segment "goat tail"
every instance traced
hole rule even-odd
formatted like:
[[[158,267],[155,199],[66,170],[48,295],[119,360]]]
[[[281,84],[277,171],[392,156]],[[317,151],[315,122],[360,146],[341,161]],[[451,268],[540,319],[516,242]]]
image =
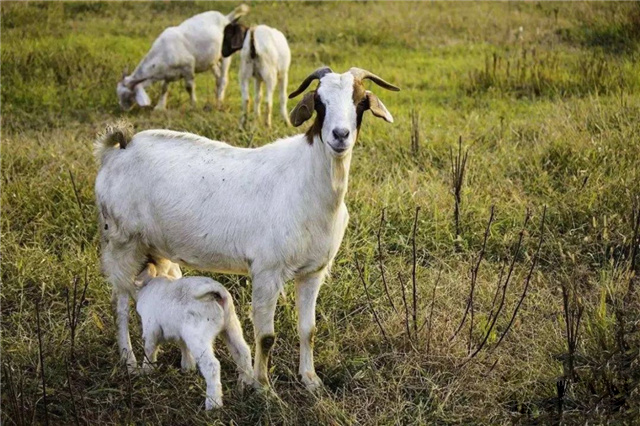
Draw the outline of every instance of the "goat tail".
[[[230,293],[229,293],[224,286],[216,281],[210,279],[206,279],[194,286],[192,292],[192,296],[196,299],[207,301],[215,301],[222,306],[225,311],[225,313],[231,299]]]
[[[249,6],[243,3],[235,8],[233,11],[226,16],[227,18],[230,22],[243,16],[247,14],[250,10]]]
[[[113,147],[118,146],[122,149],[125,149],[133,137],[133,127],[131,123],[121,119],[111,124],[107,125],[104,132],[100,134],[94,144],[94,154],[99,164],[100,164],[105,153]]]

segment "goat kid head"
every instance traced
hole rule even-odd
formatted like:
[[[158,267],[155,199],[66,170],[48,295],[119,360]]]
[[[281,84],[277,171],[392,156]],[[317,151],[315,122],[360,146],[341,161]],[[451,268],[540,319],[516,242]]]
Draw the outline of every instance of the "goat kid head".
[[[249,28],[246,26],[238,22],[239,18],[237,18],[224,27],[224,34],[221,53],[224,58],[228,57],[243,47],[245,37]]]
[[[151,105],[151,100],[141,84],[144,80],[135,80],[131,77],[127,75],[127,69],[123,70],[122,79],[118,82],[116,90],[117,95],[120,107],[126,111],[130,110],[134,105],[136,103],[142,107]]]
[[[367,78],[386,90],[399,91],[400,89],[368,71],[358,68],[351,68],[348,72],[341,74],[334,73],[329,67],[318,69],[308,76],[295,91],[290,94],[289,99],[294,98],[305,91],[312,81],[318,79],[319,83],[316,89],[306,93],[303,98],[290,113],[290,120],[296,128],[311,118],[315,110],[316,118],[314,123],[307,133],[309,143],[313,143],[313,139],[317,134],[325,144],[331,155],[338,158],[343,157],[348,154],[356,141],[364,112],[370,110],[375,116],[383,119],[389,123],[393,123],[393,117],[376,95],[365,89],[363,82]]]

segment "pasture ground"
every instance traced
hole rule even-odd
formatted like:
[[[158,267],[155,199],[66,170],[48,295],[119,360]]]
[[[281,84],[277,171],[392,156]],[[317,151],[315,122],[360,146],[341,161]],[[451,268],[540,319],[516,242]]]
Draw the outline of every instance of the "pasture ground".
[[[180,374],[178,348],[166,345],[157,372],[145,377],[129,376],[119,363],[108,286],[99,274],[99,246],[93,190],[96,169],[91,142],[110,120],[126,116],[138,129],[163,128],[188,131],[241,146],[257,146],[299,130],[285,127],[277,115],[270,131],[254,123],[244,130],[238,127],[240,102],[235,56],[224,108],[211,109],[215,84],[211,74],[197,76],[198,108],[190,108],[186,92],[176,83],[170,91],[168,112],[137,110],[123,114],[116,103],[115,86],[125,65],[132,69],[161,30],[205,9],[229,12],[235,3],[177,2],[129,3],[1,3],[2,185],[2,420],[4,424],[146,424],[267,424],[410,424],[585,423],[634,423],[640,414],[639,301],[637,234],[640,179],[640,49],[640,7],[638,3],[367,3],[254,3],[244,22],[270,24],[287,34],[292,51],[289,92],[314,68],[325,64],[341,72],[353,66],[369,69],[403,89],[397,94],[371,86],[397,120],[392,126],[367,115],[354,155],[347,198],[351,221],[330,277],[319,296],[316,362],[325,389],[317,396],[306,393],[296,377],[298,355],[293,294],[290,285],[278,308],[271,376],[278,398],[250,391],[242,395],[235,391],[233,369],[225,350],[217,350],[223,364],[224,409],[214,413],[203,412],[204,382],[197,374]],[[250,318],[250,283],[242,277],[216,276],[234,294],[248,342],[253,345]],[[451,155],[456,156],[459,138],[469,155],[460,191],[459,237],[455,231]],[[471,270],[483,247],[483,235],[493,205],[494,215],[470,304]],[[386,278],[395,311],[386,295],[379,265],[378,233]],[[413,321],[413,265],[415,269],[417,333]],[[370,294],[369,303],[355,265],[357,258]],[[527,209],[531,217],[524,229],[520,251],[517,245]],[[142,348],[137,325],[133,332],[139,359]],[[76,316],[73,348],[68,316]],[[511,260],[515,259],[509,285],[504,285]],[[408,320],[403,303],[402,284],[406,290]],[[414,133],[419,133],[417,149],[410,144]],[[453,337],[469,305],[462,330]],[[420,208],[413,238],[415,207]],[[372,306],[386,335],[373,318]],[[47,383],[44,403],[42,375]],[[158,87],[149,92],[157,100]]]

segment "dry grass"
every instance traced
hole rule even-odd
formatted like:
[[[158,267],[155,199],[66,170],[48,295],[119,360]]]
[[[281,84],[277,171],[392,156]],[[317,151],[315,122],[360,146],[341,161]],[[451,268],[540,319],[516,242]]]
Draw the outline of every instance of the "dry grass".
[[[292,288],[278,307],[271,377],[280,399],[250,391],[241,396],[234,389],[233,367],[224,350],[217,350],[222,360],[225,409],[216,413],[203,412],[204,382],[196,375],[179,373],[179,350],[169,347],[160,356],[160,371],[145,377],[131,376],[119,365],[108,288],[99,273],[93,186],[96,170],[90,144],[106,123],[124,115],[140,130],[157,127],[185,130],[241,146],[256,146],[292,132],[274,116],[275,129],[238,128],[240,101],[235,57],[226,106],[220,112],[202,109],[215,96],[212,76],[197,76],[199,107],[191,110],[184,89],[171,88],[168,112],[119,112],[114,87],[124,65],[133,66],[161,29],[205,9],[229,10],[232,5],[194,2],[116,3],[2,3],[2,320],[2,421],[6,424],[142,424],[281,423],[285,424],[534,423],[632,423],[639,417],[640,333],[638,226],[640,199],[639,5],[635,3],[256,3],[246,22],[263,22],[282,29],[289,38],[294,59],[290,76],[291,87],[323,63],[341,71],[355,65],[370,69],[404,89],[399,94],[376,91],[397,120],[392,126],[367,117],[354,155],[347,202],[352,218],[330,278],[319,297],[316,363],[326,388],[317,396],[306,393],[296,377],[298,353]],[[233,293],[250,344],[250,282],[236,276],[215,276]],[[451,157],[461,137],[468,156],[463,183],[452,190]],[[141,349],[138,327],[133,331],[135,347]]]

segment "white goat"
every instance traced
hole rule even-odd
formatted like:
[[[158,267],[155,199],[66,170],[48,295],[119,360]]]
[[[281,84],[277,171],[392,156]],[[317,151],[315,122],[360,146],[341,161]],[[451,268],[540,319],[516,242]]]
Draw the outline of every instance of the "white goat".
[[[221,334],[236,364],[239,375],[239,382],[241,386],[253,383],[251,372],[251,357],[250,350],[243,337],[241,325],[237,317],[231,295],[221,284],[207,277],[191,277],[174,280],[164,277],[156,277],[156,267],[150,263],[138,279],[142,286],[138,293],[137,310],[141,318],[145,352],[143,370],[148,372],[156,362],[159,344],[167,340],[177,341],[180,346],[182,354],[182,368],[186,370],[193,369],[197,364],[207,384],[205,406],[207,410],[222,406],[222,392],[220,380],[220,364],[214,354],[212,345],[218,335]]]
[[[353,147],[358,135],[363,113],[367,110],[391,123],[393,117],[375,95],[364,88],[363,79],[370,79],[388,90],[400,90],[367,71],[355,68],[343,74],[335,74],[327,67],[312,72],[290,98],[302,93],[314,79],[320,80],[317,90],[308,92],[291,113],[291,120],[296,127],[308,120],[317,111],[315,122],[306,133],[286,138],[255,149],[238,148],[191,134],[160,130],[142,131],[130,140],[129,129],[118,126],[110,128],[96,143],[96,154],[102,164],[96,179],[95,189],[103,240],[102,269],[112,286],[117,315],[118,339],[122,357],[134,369],[137,361],[131,350],[128,325],[129,297],[135,293],[134,278],[149,257],[166,269],[174,262],[198,269],[252,275],[252,308],[255,342],[254,379],[268,387],[267,365],[269,352],[274,342],[274,315],[278,296],[286,280],[295,278],[300,344],[300,374],[305,385],[312,390],[322,383],[315,373],[312,348],[315,329],[315,309],[318,292],[338,250],[348,222],[348,212],[344,202]]]
[[[227,83],[230,58],[222,58],[221,53],[224,26],[249,12],[249,7],[243,4],[235,8],[233,12],[225,16],[216,11],[209,11],[193,16],[177,26],[166,28],[154,42],[150,50],[131,75],[127,76],[125,71],[117,87],[117,95],[122,109],[129,110],[136,102],[141,106],[149,106],[151,101],[144,88],[156,81],[163,81],[162,93],[155,109],[165,109],[167,100],[169,83],[183,78],[192,103],[196,104],[195,83],[195,73],[212,70],[217,82],[217,102],[221,105]]]
[[[288,72],[291,60],[291,53],[285,36],[279,31],[265,25],[260,25],[250,28],[234,20],[224,28],[224,36],[222,48],[222,54],[224,58],[230,57],[233,53],[241,49],[240,54],[241,58],[239,76],[242,99],[242,123],[244,124],[246,120],[249,98],[249,87],[250,79],[254,77],[255,99],[255,116],[259,120],[261,115],[260,106],[262,94],[261,82],[264,82],[266,87],[267,115],[266,120],[267,126],[271,127],[273,96],[276,84],[280,84],[280,110],[286,124],[290,125],[287,110],[287,95]]]

